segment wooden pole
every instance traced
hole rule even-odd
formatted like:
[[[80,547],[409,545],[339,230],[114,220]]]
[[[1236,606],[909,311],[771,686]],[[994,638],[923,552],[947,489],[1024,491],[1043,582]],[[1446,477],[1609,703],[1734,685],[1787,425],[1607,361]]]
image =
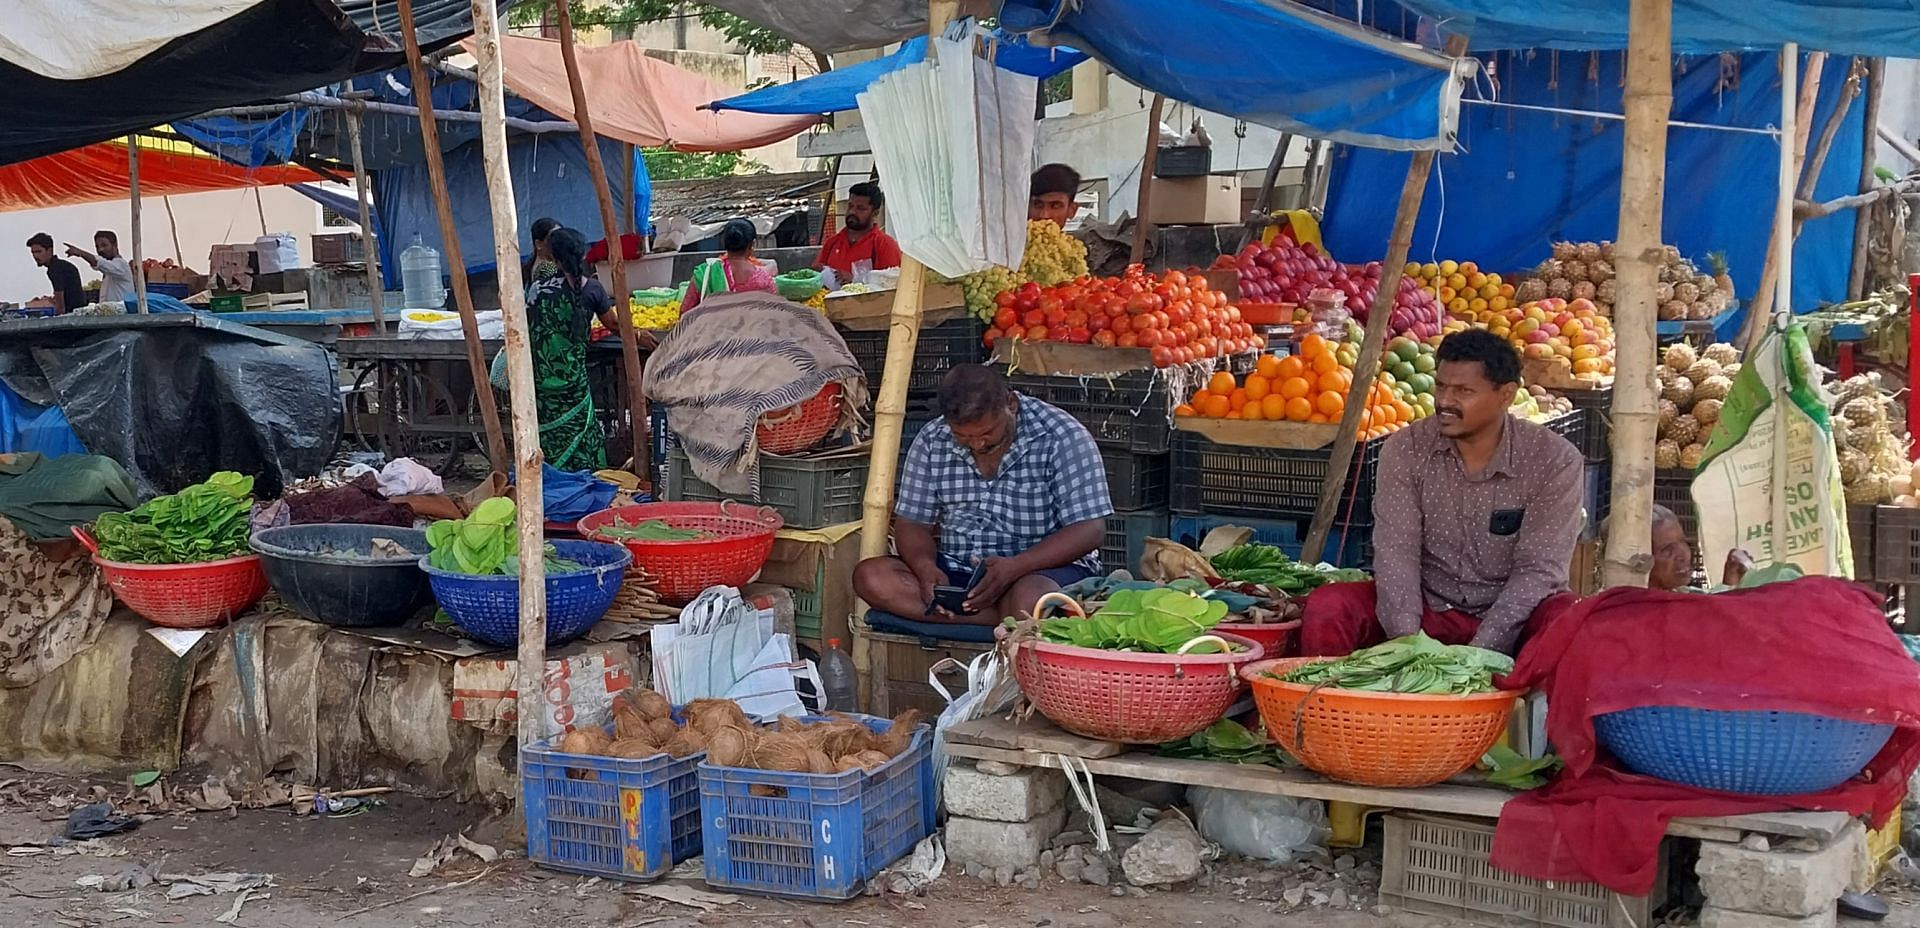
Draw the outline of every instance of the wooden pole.
[[[1147,241],[1150,225],[1148,218],[1153,175],[1157,165],[1159,132],[1165,101],[1164,95],[1156,93],[1153,98],[1149,115],[1146,148],[1138,181],[1136,222],[1129,263],[1141,263],[1145,258]]]
[[[490,372],[473,307],[470,287],[453,217],[431,96],[431,85],[416,36],[411,0],[396,0],[416,103],[419,113],[423,144],[442,242],[442,249],[451,278],[457,310],[461,319],[470,370],[487,438],[490,467],[498,473],[508,466],[506,443],[489,377]]]
[[[1863,133],[1863,147],[1857,192],[1866,193],[1878,182],[1875,173],[1875,139],[1874,128],[1877,124],[1881,103],[1886,59],[1877,57],[1870,60],[1868,66]],[[1854,300],[1862,299],[1866,291],[1867,261],[1867,244],[1871,234],[1871,211],[1862,209],[1856,214],[1852,255],[1850,263],[1848,298]]]
[[[1265,223],[1265,216],[1269,211],[1273,192],[1277,183],[1278,174],[1283,166],[1284,159],[1292,139],[1292,133],[1282,132],[1279,137],[1273,154],[1263,176],[1262,183],[1256,198],[1254,211],[1261,215],[1261,223]]]
[[[1621,189],[1616,248],[1617,296],[1613,314],[1616,337],[1616,374],[1612,413],[1612,515],[1603,567],[1603,586],[1643,586],[1652,563],[1653,454],[1657,430],[1656,336],[1658,275],[1664,260],[1661,229],[1666,144],[1671,103],[1671,0],[1631,0],[1624,105],[1625,116]]]
[[[920,324],[926,278],[926,266],[908,254],[903,256],[890,317],[887,351],[875,404],[874,429],[869,472],[863,503],[860,554],[862,560],[887,555],[902,431],[910,375]],[[851,619],[852,653],[858,684],[860,707],[868,706],[871,692],[871,641],[864,622],[865,603],[859,603]],[[958,12],[959,0],[929,0],[929,35],[938,38]]]
[[[1346,483],[1342,476],[1349,470],[1356,450],[1360,419],[1375,378],[1389,322],[1410,247],[1417,217],[1436,152],[1430,149],[1414,152],[1402,187],[1378,289],[1369,314],[1337,435],[1330,452],[1329,480],[1323,485],[1302,550],[1301,560],[1308,564],[1319,562]],[[1461,34],[1450,36],[1443,53],[1450,58],[1458,58],[1466,53],[1467,38]]]
[[[257,214],[261,229],[261,235],[265,236],[270,234],[267,221],[264,212],[264,206],[262,193],[260,187],[257,185],[253,187],[255,195]]]
[[[139,185],[140,148],[137,135],[128,135],[127,140],[129,152],[129,173],[131,222],[130,237],[130,262],[135,291],[137,311],[141,315],[149,313],[148,298],[143,266],[142,206]],[[71,312],[80,307],[65,307],[66,311]]]
[[[621,341],[622,367],[626,382],[626,403],[630,424],[632,450],[630,459],[637,475],[647,475],[647,428],[643,418],[645,407],[636,334],[633,326],[621,238],[622,226],[617,220],[610,188],[579,71],[570,11],[570,0],[560,0],[555,5],[561,48],[582,145],[598,201],[604,233],[607,242],[613,289],[611,296]]]
[[[544,737],[542,715],[545,696],[544,673],[547,617],[544,560],[538,553],[544,544],[544,512],[541,468],[544,457],[539,443],[534,374],[518,245],[518,224],[508,157],[497,9],[492,0],[472,0],[473,44],[479,78],[479,105],[484,172],[489,201],[503,321],[513,427],[516,475],[516,528],[518,535],[519,616],[516,682],[519,742],[526,746]]]
[[[1781,52],[1782,101],[1779,167],[1773,226],[1759,281],[1750,302],[1740,341],[1747,351],[1757,347],[1774,312],[1791,311],[1791,268],[1793,195],[1807,148],[1826,53],[1818,51],[1808,54],[1804,82],[1795,89],[1800,73],[1797,44],[1788,42]]]
[[[358,108],[350,108],[347,113],[347,120],[354,172],[359,222],[362,236],[371,311],[377,332],[383,335],[388,332],[384,301],[384,290],[378,260],[378,252],[371,216],[368,175],[362,145],[362,111]]]
[[[163,206],[167,214],[172,243],[175,251],[176,265],[185,266],[185,262],[178,232],[177,225],[170,203],[170,196],[162,195]]]

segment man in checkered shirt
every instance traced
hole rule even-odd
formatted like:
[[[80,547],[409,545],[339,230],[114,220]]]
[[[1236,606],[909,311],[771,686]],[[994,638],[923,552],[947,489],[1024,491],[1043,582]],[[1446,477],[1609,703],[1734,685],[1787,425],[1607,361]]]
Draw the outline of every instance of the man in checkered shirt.
[[[1014,393],[1002,373],[980,364],[950,369],[938,390],[942,416],[925,427],[911,444],[899,480],[893,534],[897,556],[868,559],[855,568],[854,586],[858,596],[875,608],[907,619],[995,625],[1003,618],[1031,610],[1039,596],[1093,575],[1101,568],[1096,552],[1103,539],[1105,519],[1113,512],[1101,456],[1088,431],[1063,411],[1039,400]],[[934,604],[934,587],[964,585],[978,574],[958,614]]]

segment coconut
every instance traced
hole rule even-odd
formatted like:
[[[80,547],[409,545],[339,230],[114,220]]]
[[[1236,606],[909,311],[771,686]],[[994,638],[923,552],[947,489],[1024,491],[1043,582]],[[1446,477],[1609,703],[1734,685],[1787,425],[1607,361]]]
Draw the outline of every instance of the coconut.
[[[890,728],[878,737],[874,748],[885,753],[890,757],[897,756],[906,750],[911,744],[915,729],[923,714],[917,709],[908,709],[893,719]]]
[[[614,734],[615,739],[646,738],[653,739],[647,720],[635,706],[624,700],[616,701],[613,712]]]
[[[595,729],[577,729],[566,734],[559,742],[558,749],[560,753],[584,755],[604,755],[611,741],[605,733]]]
[[[861,768],[870,770],[886,764],[892,758],[883,751],[875,750],[870,750],[854,755],[849,759],[858,761]]]
[[[655,744],[665,744],[675,736],[681,729],[673,723],[670,718],[657,718],[647,723]]]
[[[620,758],[635,759],[653,756],[661,752],[659,746],[653,743],[648,739],[628,738],[615,740],[609,745],[606,753],[610,756]]]
[[[807,751],[809,772],[816,774],[831,774],[837,772],[837,767],[834,761],[827,756],[825,752],[817,747],[809,747]]]
[[[858,756],[851,755],[841,758],[835,765],[834,773],[843,773],[863,768]]]
[[[662,750],[671,756],[677,758],[687,757],[706,750],[706,741],[699,730],[690,727],[677,730],[675,735],[664,744]]]
[[[746,765],[760,770],[803,773],[811,771],[811,762],[807,747],[797,735],[775,732],[768,732],[762,734],[752,748]]]
[[[650,689],[641,692],[634,700],[636,708],[640,711],[641,715],[649,720],[660,719],[670,719],[672,714],[672,707],[670,701],[657,692]]]
[[[725,699],[702,699],[690,702],[686,708],[686,716],[690,725],[709,735],[720,727],[752,728],[752,722],[734,701]]]
[[[719,766],[732,767],[740,766],[747,754],[749,745],[748,731],[730,726],[718,730],[708,739],[707,746],[709,761]]]

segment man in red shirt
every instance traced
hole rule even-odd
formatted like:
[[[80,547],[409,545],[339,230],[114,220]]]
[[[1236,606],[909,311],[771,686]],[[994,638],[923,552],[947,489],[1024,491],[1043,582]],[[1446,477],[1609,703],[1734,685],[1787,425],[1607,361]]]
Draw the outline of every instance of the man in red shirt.
[[[870,270],[881,270],[899,267],[901,263],[901,251],[895,240],[877,225],[876,215],[884,206],[884,196],[877,182],[863,182],[850,187],[845,227],[825,242],[814,265],[817,270],[831,267],[842,284],[854,281],[853,264],[863,261],[870,262]]]

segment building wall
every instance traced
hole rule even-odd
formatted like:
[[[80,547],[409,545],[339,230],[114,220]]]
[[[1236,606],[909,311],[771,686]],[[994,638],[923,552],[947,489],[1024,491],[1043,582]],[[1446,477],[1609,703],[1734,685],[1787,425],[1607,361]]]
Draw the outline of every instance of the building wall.
[[[261,234],[260,210],[250,188],[169,197],[144,196],[142,222],[144,255],[156,259],[173,259],[205,274],[212,245],[252,241]],[[91,252],[93,232],[104,228],[118,233],[123,253],[131,255],[130,204],[126,202],[100,202],[45,209],[0,213],[0,300],[19,302],[51,292],[45,272],[34,264],[24,242],[33,234],[44,231],[55,239],[57,252],[69,241]],[[321,206],[287,187],[268,187],[259,189],[269,231],[293,233],[304,258],[311,259],[311,235],[321,230]],[[99,275],[78,261],[83,281],[97,280]],[[173,219],[170,227],[166,201],[170,199]],[[177,226],[179,251],[174,247],[174,230]]]

